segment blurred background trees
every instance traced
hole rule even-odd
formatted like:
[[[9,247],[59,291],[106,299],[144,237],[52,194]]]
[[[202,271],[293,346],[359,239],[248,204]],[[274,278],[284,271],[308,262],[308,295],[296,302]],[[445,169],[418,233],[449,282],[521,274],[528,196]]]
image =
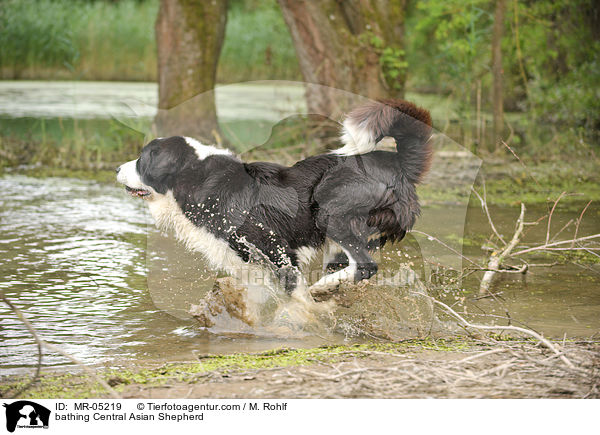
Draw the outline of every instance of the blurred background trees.
[[[299,0],[279,0],[279,4],[292,37],[304,81],[329,86],[372,98],[403,97],[406,74],[406,65],[404,61],[404,21],[406,0],[351,0],[342,2],[335,0],[315,1]],[[324,88],[308,88],[307,93],[308,110],[318,113],[335,113],[341,102]]]
[[[279,0],[230,0],[226,13],[221,1],[216,15],[203,10],[209,2],[176,0],[175,4],[189,4],[193,25],[181,17],[169,24],[163,16],[157,21],[158,37],[163,24],[171,35],[197,34],[198,58],[187,58],[174,47],[158,50],[158,59],[182,58],[182,65],[201,65],[195,79],[202,82],[185,90],[173,85],[161,95],[161,107],[168,107],[191,92],[206,90],[212,82],[225,83],[262,79],[304,80],[333,86],[372,97],[406,95],[432,107],[436,126],[479,151],[496,149],[498,135],[519,147],[532,140],[564,146],[583,140],[597,144],[600,125],[600,5],[596,0],[547,0],[363,0],[310,2]],[[78,1],[68,0],[3,0],[0,7],[0,76],[5,79],[166,80],[170,73],[157,77],[157,52],[153,25],[158,13],[159,0]],[[324,106],[332,102],[309,95],[309,105]],[[537,134],[524,137],[528,127],[544,125]],[[222,50],[205,57],[207,43]],[[180,78],[187,69],[173,72]],[[225,13],[228,23],[223,36]]]

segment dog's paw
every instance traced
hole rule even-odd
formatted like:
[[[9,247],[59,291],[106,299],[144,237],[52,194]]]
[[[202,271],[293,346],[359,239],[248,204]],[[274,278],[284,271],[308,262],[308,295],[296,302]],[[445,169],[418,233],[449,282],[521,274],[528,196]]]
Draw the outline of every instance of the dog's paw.
[[[305,332],[325,329],[334,311],[336,305],[333,300],[325,302],[315,302],[312,298],[301,295],[292,296],[292,298],[278,309],[273,319],[273,326],[280,330],[283,328],[291,332]]]
[[[289,332],[294,332],[294,333],[302,331],[306,325],[314,321],[314,314],[305,309],[300,303],[288,303],[278,309],[273,319],[272,326],[281,331],[283,329]]]

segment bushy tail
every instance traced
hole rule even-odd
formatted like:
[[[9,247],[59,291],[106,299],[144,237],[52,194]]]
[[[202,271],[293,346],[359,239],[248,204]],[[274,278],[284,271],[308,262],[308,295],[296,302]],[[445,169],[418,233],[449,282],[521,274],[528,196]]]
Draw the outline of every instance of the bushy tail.
[[[431,117],[428,111],[418,107],[414,104],[403,100],[390,100],[371,102],[358,107],[349,113],[343,123],[341,139],[345,146],[332,153],[348,156],[363,154],[374,150],[378,142],[385,137],[389,136],[395,139],[403,171],[409,180],[414,183],[419,182],[428,169],[431,161],[432,150],[429,141],[431,134]]]

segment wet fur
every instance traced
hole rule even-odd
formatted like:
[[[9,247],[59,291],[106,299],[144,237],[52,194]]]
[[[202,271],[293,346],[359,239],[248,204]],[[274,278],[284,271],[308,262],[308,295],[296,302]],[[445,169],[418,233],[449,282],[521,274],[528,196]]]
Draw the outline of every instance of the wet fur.
[[[219,245],[224,253],[222,258],[233,255],[240,260],[228,265],[212,258],[213,266],[231,272],[231,268],[250,262],[263,264],[271,268],[286,290],[291,293],[296,287],[298,268],[307,257],[306,253],[320,249],[329,238],[342,248],[345,258],[336,256],[341,263],[349,264],[339,278],[346,279],[351,275],[356,281],[371,277],[378,269],[368,251],[389,241],[401,240],[421,213],[415,186],[427,170],[431,159],[431,148],[428,142],[431,131],[431,119],[427,111],[402,100],[385,100],[364,105],[350,113],[344,123],[343,135],[344,147],[331,153],[309,157],[289,167],[267,162],[245,163],[235,156],[224,152],[200,154],[198,146],[183,137],[157,138],[144,147],[135,167],[142,183],[155,191],[148,200],[155,201],[154,195],[166,199],[180,211],[181,217],[161,217],[161,206],[149,204],[155,218],[165,227],[169,227],[169,219],[177,220],[183,217],[201,231],[195,238],[182,234],[178,238],[200,240],[199,244],[189,247],[205,253],[209,261],[211,245]],[[397,145],[397,152],[374,151],[377,142],[386,136],[393,136]]]

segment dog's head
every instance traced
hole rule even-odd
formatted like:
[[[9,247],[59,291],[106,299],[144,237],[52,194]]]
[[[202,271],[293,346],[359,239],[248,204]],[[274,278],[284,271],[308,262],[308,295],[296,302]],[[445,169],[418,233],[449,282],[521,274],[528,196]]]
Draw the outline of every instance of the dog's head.
[[[211,146],[204,145],[192,138],[177,136],[172,137],[154,139],[143,148],[139,158],[126,163],[117,168],[117,181],[125,185],[126,190],[133,196],[151,200],[157,195],[162,195],[173,188],[177,175],[201,161],[212,155],[220,154],[228,155],[232,152]]]

